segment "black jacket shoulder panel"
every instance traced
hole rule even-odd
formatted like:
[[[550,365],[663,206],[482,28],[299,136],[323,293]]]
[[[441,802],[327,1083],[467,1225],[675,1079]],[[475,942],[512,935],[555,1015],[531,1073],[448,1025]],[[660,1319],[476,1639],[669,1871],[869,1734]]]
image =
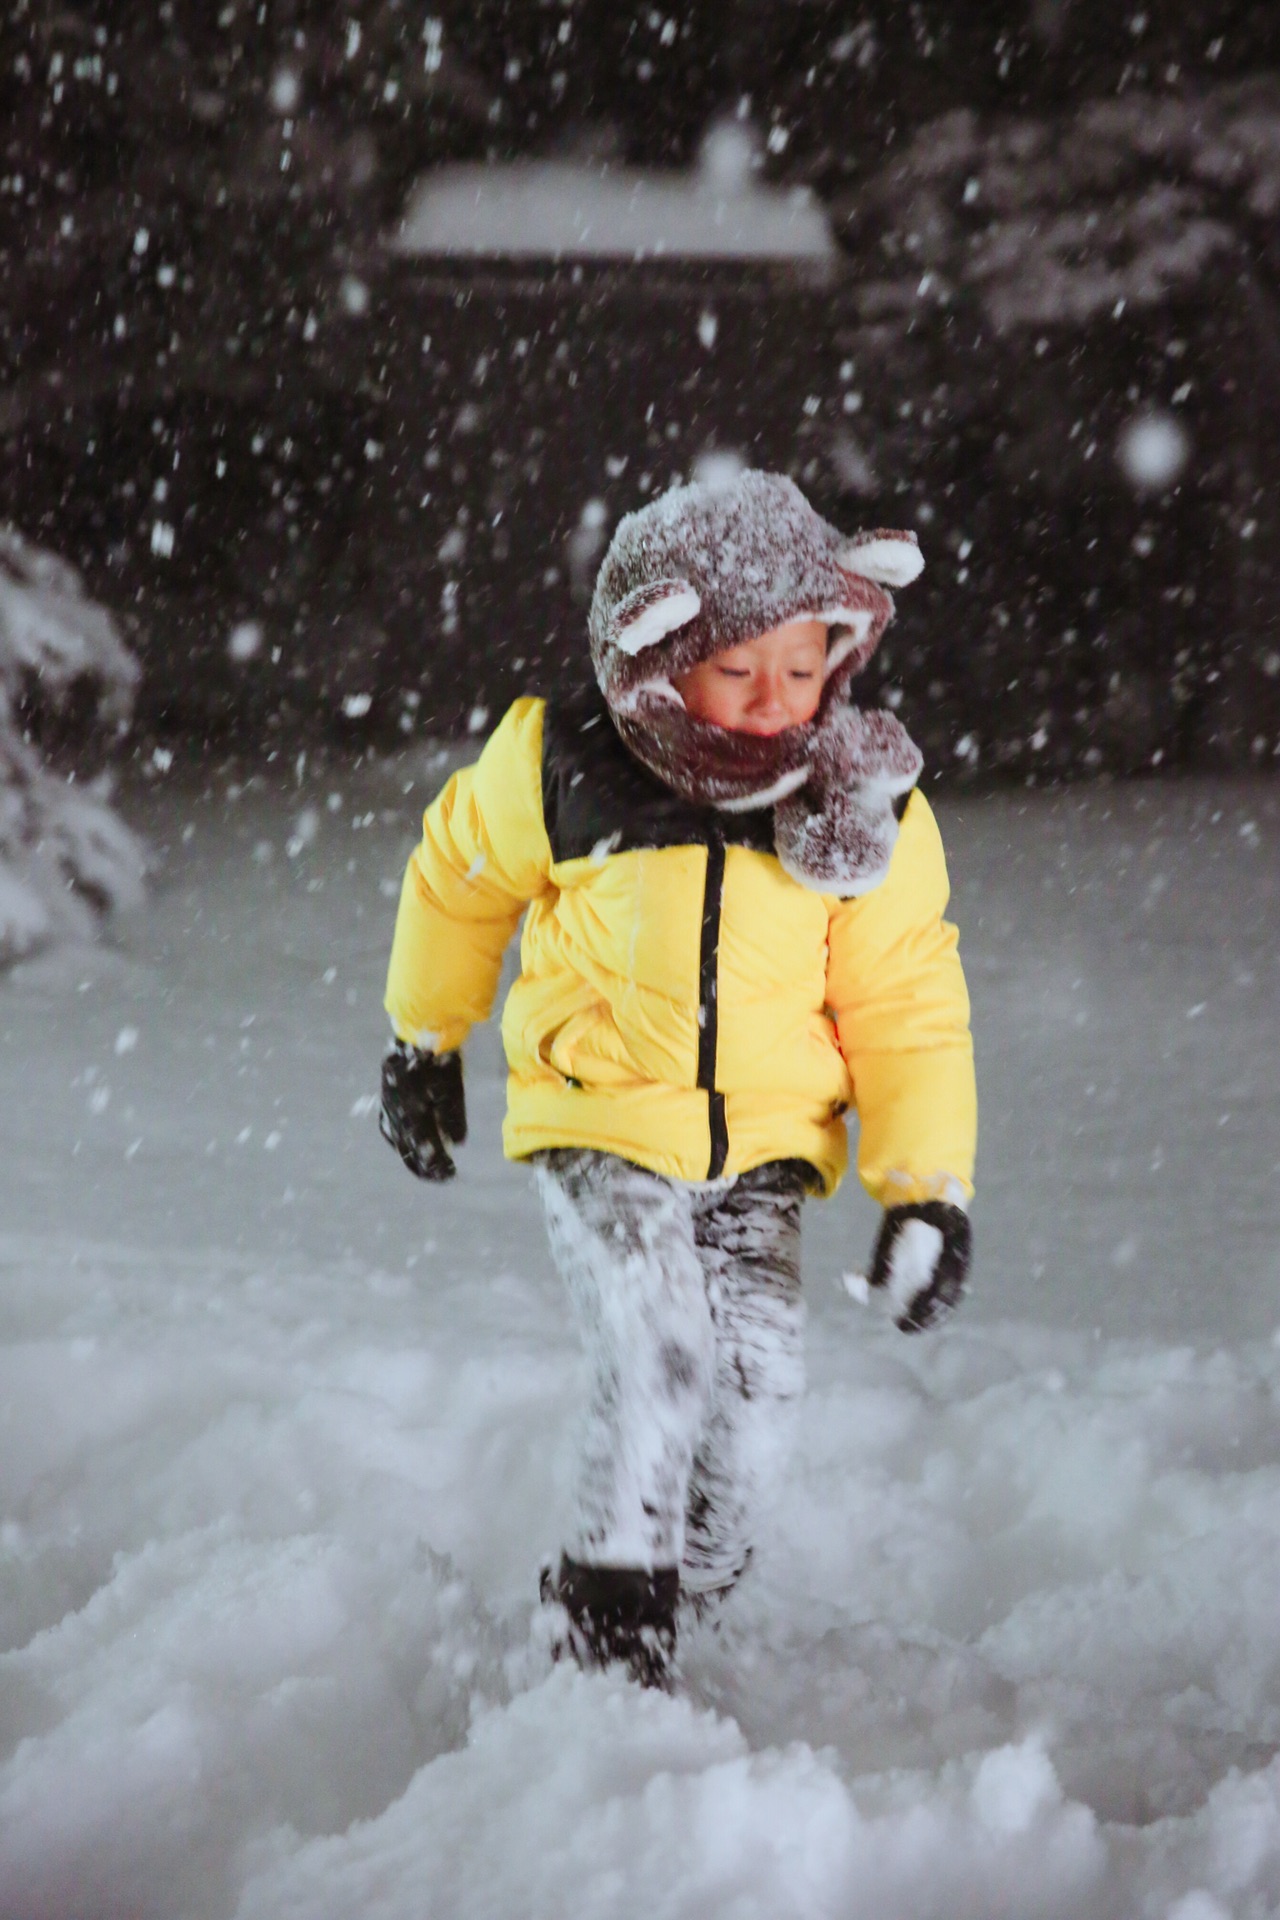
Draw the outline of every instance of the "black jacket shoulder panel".
[[[631,850],[693,845],[737,844],[772,853],[774,845],[772,809],[732,815],[686,802],[657,779],[627,751],[615,729],[602,695],[594,691],[546,700],[542,757],[542,788],[545,825],[554,858],[559,861]]]

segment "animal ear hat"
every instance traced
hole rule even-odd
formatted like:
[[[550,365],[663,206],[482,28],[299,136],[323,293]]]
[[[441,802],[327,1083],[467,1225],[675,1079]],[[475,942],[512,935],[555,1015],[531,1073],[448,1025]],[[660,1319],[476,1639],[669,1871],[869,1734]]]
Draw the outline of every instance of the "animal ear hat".
[[[592,661],[610,708],[625,709],[642,689],[653,688],[726,649],[787,622],[810,617],[831,628],[824,707],[841,698],[876,647],[895,610],[887,588],[907,585],[922,572],[923,561],[914,533],[887,530],[845,536],[816,512],[792,480],[783,475],[748,469],[726,484],[676,487],[620,522],[600,568],[589,617]]]
[[[842,894],[866,892],[884,877],[898,827],[892,801],[914,785],[923,762],[914,744],[891,714],[858,712],[847,705],[849,683],[872,655],[895,610],[888,589],[916,579],[924,566],[914,533],[884,530],[845,536],[821,517],[787,476],[747,469],[726,484],[678,486],[620,522],[599,571],[588,622],[593,667],[615,725],[628,748],[661,780],[688,799],[729,811],[774,807],[775,846],[783,866],[805,885]],[[800,618],[821,620],[829,629],[825,682],[818,711],[807,724],[764,738],[722,729],[688,716],[672,678],[729,648]]]

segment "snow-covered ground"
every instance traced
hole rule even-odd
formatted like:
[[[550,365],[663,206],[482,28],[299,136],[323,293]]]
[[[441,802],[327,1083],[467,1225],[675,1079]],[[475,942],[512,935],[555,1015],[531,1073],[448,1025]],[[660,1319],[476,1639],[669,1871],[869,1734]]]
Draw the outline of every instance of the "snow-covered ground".
[[[944,1334],[911,1341],[837,1291],[834,1276],[864,1259],[874,1214],[848,1193],[807,1216],[811,1387],[789,1489],[722,1639],[688,1643],[686,1691],[672,1699],[547,1667],[528,1631],[539,1555],[556,1548],[567,1491],[578,1364],[525,1175],[499,1160],[500,1076],[492,1031],[469,1048],[473,1136],[452,1189],[417,1187],[377,1137],[372,1098],[384,1029],[379,997],[397,880],[431,774],[425,758],[230,789],[229,775],[123,797],[163,862],[154,901],[103,948],[33,962],[0,987],[4,1099],[0,1407],[0,1913],[4,1920],[421,1920],[984,1915],[1251,1920],[1280,1912],[1280,785],[1165,784],[941,802],[975,1006],[984,1114],[975,1297]]]

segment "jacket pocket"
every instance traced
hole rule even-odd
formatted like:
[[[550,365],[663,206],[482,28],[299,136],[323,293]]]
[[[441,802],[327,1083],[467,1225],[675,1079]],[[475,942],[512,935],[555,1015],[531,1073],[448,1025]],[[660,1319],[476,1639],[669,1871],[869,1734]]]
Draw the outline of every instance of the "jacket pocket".
[[[607,1017],[607,1010],[598,1002],[588,1007],[579,1008],[541,1037],[537,1050],[539,1059],[571,1085],[583,1084],[584,1054],[590,1050],[586,1044],[592,1034]]]

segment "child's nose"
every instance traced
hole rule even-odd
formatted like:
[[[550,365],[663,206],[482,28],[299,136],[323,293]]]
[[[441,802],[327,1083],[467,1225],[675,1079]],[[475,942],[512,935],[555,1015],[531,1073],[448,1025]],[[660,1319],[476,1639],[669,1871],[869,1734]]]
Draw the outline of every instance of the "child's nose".
[[[767,709],[781,704],[784,688],[783,677],[779,674],[765,670],[758,675],[754,683],[755,705]]]

